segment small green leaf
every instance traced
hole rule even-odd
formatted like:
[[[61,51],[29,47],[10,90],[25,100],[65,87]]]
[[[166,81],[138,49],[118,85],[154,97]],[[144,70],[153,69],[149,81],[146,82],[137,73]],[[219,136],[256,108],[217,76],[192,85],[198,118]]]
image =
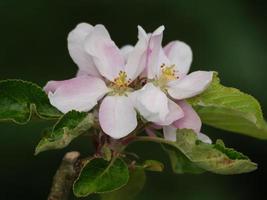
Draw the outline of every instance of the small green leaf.
[[[3,121],[10,120],[16,123],[20,124],[24,124],[28,122],[33,114],[35,114],[41,118],[46,119],[53,119],[58,118],[63,114],[55,108],[50,104],[47,96],[41,87],[33,83],[25,81],[19,80],[4,80],[0,82],[0,120]]]
[[[201,118],[202,122],[208,125],[218,128],[239,133],[258,138],[263,139],[267,139],[267,124],[263,117],[260,105],[257,100],[253,97],[238,90],[234,88],[226,87],[220,84],[220,81],[215,72],[215,74],[212,83],[206,91],[199,95],[193,98],[188,101],[194,108],[197,112]]]
[[[135,198],[140,192],[143,188],[145,184],[146,178],[144,170],[142,167],[135,167],[135,169],[131,170],[130,171],[130,175],[129,180],[127,184],[118,190],[112,192],[101,194],[101,200],[134,200]]]
[[[158,172],[162,172],[164,170],[164,166],[163,163],[160,162],[155,160],[146,160],[143,165],[143,167],[145,170]]]
[[[89,130],[93,125],[94,123],[94,118],[92,114],[83,112],[74,111],[70,111],[61,118],[56,124],[52,130],[47,130],[45,134],[38,144],[36,148],[35,153],[36,155],[41,152],[48,150],[56,149],[60,149],[65,147],[75,138]]]
[[[129,177],[129,173],[128,168],[124,161],[120,158],[114,159],[109,162],[101,158],[94,158],[85,165],[81,171],[79,176],[75,182],[73,188],[74,194],[78,197],[84,197],[94,193],[99,193],[110,192],[118,189],[127,184]]]

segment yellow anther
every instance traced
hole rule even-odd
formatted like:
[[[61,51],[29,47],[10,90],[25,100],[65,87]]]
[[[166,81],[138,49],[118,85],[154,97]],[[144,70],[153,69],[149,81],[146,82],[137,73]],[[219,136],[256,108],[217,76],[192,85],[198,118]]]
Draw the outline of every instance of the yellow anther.
[[[167,79],[168,80],[173,80],[177,79],[176,73],[175,66],[174,64],[169,66],[167,66],[164,64],[162,65],[161,66],[162,74],[163,78]]]

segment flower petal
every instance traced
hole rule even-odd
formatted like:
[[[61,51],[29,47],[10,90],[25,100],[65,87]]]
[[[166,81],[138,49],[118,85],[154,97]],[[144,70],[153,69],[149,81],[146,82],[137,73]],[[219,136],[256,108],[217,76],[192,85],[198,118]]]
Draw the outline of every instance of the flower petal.
[[[88,73],[84,71],[79,69],[76,74],[76,76],[83,76],[88,75]]]
[[[212,144],[212,140],[206,135],[202,133],[198,133],[198,139],[205,143]]]
[[[185,43],[180,41],[173,41],[164,47],[164,51],[169,60],[170,60],[171,64],[175,64],[177,70],[180,78],[184,77],[188,72],[190,68],[190,66],[192,62],[192,51],[190,47]]]
[[[138,39],[141,40],[145,40],[147,43],[148,45],[149,38],[149,34],[147,34],[145,30],[139,25],[137,26],[138,30]]]
[[[105,84],[101,79],[95,77],[89,76],[80,76],[75,78],[67,80],[61,81],[49,81],[44,89],[48,94],[49,99],[51,104],[61,111],[61,112],[65,113],[71,110],[84,111],[88,111],[92,109],[96,105],[98,100],[102,98],[108,91],[108,89]]]
[[[169,85],[168,91],[169,95],[178,100],[189,98],[197,95],[201,93],[208,87],[212,80],[213,74],[213,72],[200,71],[196,71],[184,77],[184,78],[169,82],[168,87]]]
[[[199,133],[201,128],[202,124],[201,120],[198,115],[192,107],[185,101],[179,101],[178,104],[180,106],[184,113],[184,117],[174,122],[173,124],[176,128],[183,129],[191,129],[195,131],[197,133]]]
[[[87,75],[100,76],[100,75],[93,61],[91,56],[85,51],[84,46],[85,38],[90,34],[94,27],[89,24],[85,23],[79,23],[75,28],[75,29],[70,32],[68,36],[68,47],[69,53],[74,62],[78,65],[79,69],[86,73]]]
[[[160,121],[164,121],[169,112],[168,105],[168,98],[159,88],[155,86],[151,83],[148,83],[141,89],[131,94],[130,96],[135,106],[135,107],[139,112],[147,121],[156,122]]]
[[[135,80],[144,70],[146,65],[146,55],[148,44],[148,39],[145,32],[144,31],[141,27],[138,27],[138,37],[139,39],[132,51],[129,54],[125,68],[125,70],[128,76],[131,80]]]
[[[148,49],[147,52],[147,75],[148,79],[152,79],[159,75],[160,73],[160,68],[161,64],[165,62],[164,59],[165,59],[161,44],[162,42],[164,27],[165,26],[160,26],[159,28],[154,31],[151,35],[149,39]]]
[[[163,129],[164,138],[167,140],[175,142],[176,140],[176,134],[177,134],[176,132],[177,128],[171,125],[167,126],[164,126]]]
[[[99,117],[100,125],[104,132],[113,138],[118,139],[126,136],[130,133],[136,128],[137,124],[136,111],[135,111],[132,103],[129,97],[123,96],[106,96],[100,106],[99,113]]]
[[[125,60],[127,60],[130,53],[133,51],[134,47],[131,45],[126,45],[120,48],[121,53]]]
[[[168,100],[168,108],[169,112],[164,120],[154,121],[157,125],[161,125],[164,126],[169,125],[178,120],[184,117],[184,112],[181,107],[174,102],[169,99]]]
[[[124,70],[124,64],[125,64],[123,56],[119,49],[111,39],[109,34],[108,32],[103,25],[96,25],[89,36],[86,39],[85,44],[85,48],[86,52],[90,54],[92,56],[95,63],[99,72],[105,77],[111,81],[112,81],[118,76],[119,72],[119,71]]]

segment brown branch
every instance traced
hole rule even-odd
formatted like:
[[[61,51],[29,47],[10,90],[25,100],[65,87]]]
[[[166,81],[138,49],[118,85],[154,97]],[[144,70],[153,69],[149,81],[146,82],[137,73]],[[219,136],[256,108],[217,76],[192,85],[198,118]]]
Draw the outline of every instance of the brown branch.
[[[62,161],[60,166],[57,171],[53,179],[53,181],[50,193],[48,197],[48,200],[67,200],[77,173],[76,174],[75,165],[81,153],[77,152],[73,151],[73,152],[66,153]]]

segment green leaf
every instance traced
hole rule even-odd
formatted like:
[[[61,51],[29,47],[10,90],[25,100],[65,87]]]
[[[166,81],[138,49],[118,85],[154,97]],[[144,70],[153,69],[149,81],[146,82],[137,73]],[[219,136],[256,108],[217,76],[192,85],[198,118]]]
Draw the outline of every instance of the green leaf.
[[[36,155],[41,152],[48,150],[56,149],[60,149],[65,147],[75,138],[89,130],[93,125],[94,123],[94,118],[92,114],[83,112],[74,111],[70,111],[61,118],[55,125],[52,129],[46,131],[46,132],[43,137],[38,144],[35,151],[35,155]]]
[[[164,166],[163,163],[160,162],[155,160],[146,160],[143,165],[143,167],[145,170],[158,172],[162,172],[164,170]]]
[[[232,149],[224,147],[221,140],[214,145],[205,143],[199,141],[195,133],[191,130],[182,129],[177,131],[177,140],[174,146],[180,151],[192,162],[198,167],[211,172],[219,174],[235,174],[246,173],[257,169],[257,165],[249,160],[246,156]]]
[[[179,150],[176,149],[178,148],[168,145],[162,145],[163,149],[166,151],[169,156],[171,164],[172,169],[175,173],[180,174],[188,173],[193,174],[199,174],[205,172],[205,170],[198,167],[195,163],[191,161]]]
[[[53,119],[58,118],[63,114],[59,111],[50,104],[47,96],[41,87],[33,83],[25,81],[19,80],[4,80],[0,82],[0,121],[10,120],[16,123],[20,124],[24,124],[28,122],[33,114],[35,114],[43,119]]]
[[[93,193],[99,193],[110,192],[118,189],[127,184],[129,177],[129,173],[128,168],[124,161],[120,158],[114,159],[109,162],[101,158],[94,158],[89,161],[82,169],[79,176],[75,182],[73,188],[74,194],[78,197],[84,197],[89,195]]]
[[[233,149],[225,147],[221,140],[217,141],[216,144],[209,144],[201,142],[197,137],[196,133],[193,132],[193,130],[186,129],[178,130],[177,128],[177,133],[176,142],[169,141],[162,138],[156,137],[152,137],[140,136],[135,139],[135,141],[150,141],[160,143],[169,146],[168,151],[170,148],[170,156],[174,172],[180,173],[189,172],[197,173],[202,171],[199,168],[207,171],[219,174],[236,174],[245,173],[253,171],[257,169],[257,164],[250,161],[247,157]]]
[[[267,139],[267,124],[264,120],[260,105],[257,100],[253,97],[238,90],[234,88],[226,87],[220,84],[220,80],[215,73],[212,83],[206,91],[199,95],[195,97],[190,99],[188,102],[192,105],[199,115],[203,123],[218,128],[226,130],[244,134],[250,136],[262,139]]]
[[[134,200],[135,198],[140,192],[143,188],[145,184],[146,178],[145,173],[143,167],[135,167],[135,169],[131,170],[130,171],[130,177],[128,182],[127,185],[126,185],[118,190],[112,192],[101,194],[101,200]]]

